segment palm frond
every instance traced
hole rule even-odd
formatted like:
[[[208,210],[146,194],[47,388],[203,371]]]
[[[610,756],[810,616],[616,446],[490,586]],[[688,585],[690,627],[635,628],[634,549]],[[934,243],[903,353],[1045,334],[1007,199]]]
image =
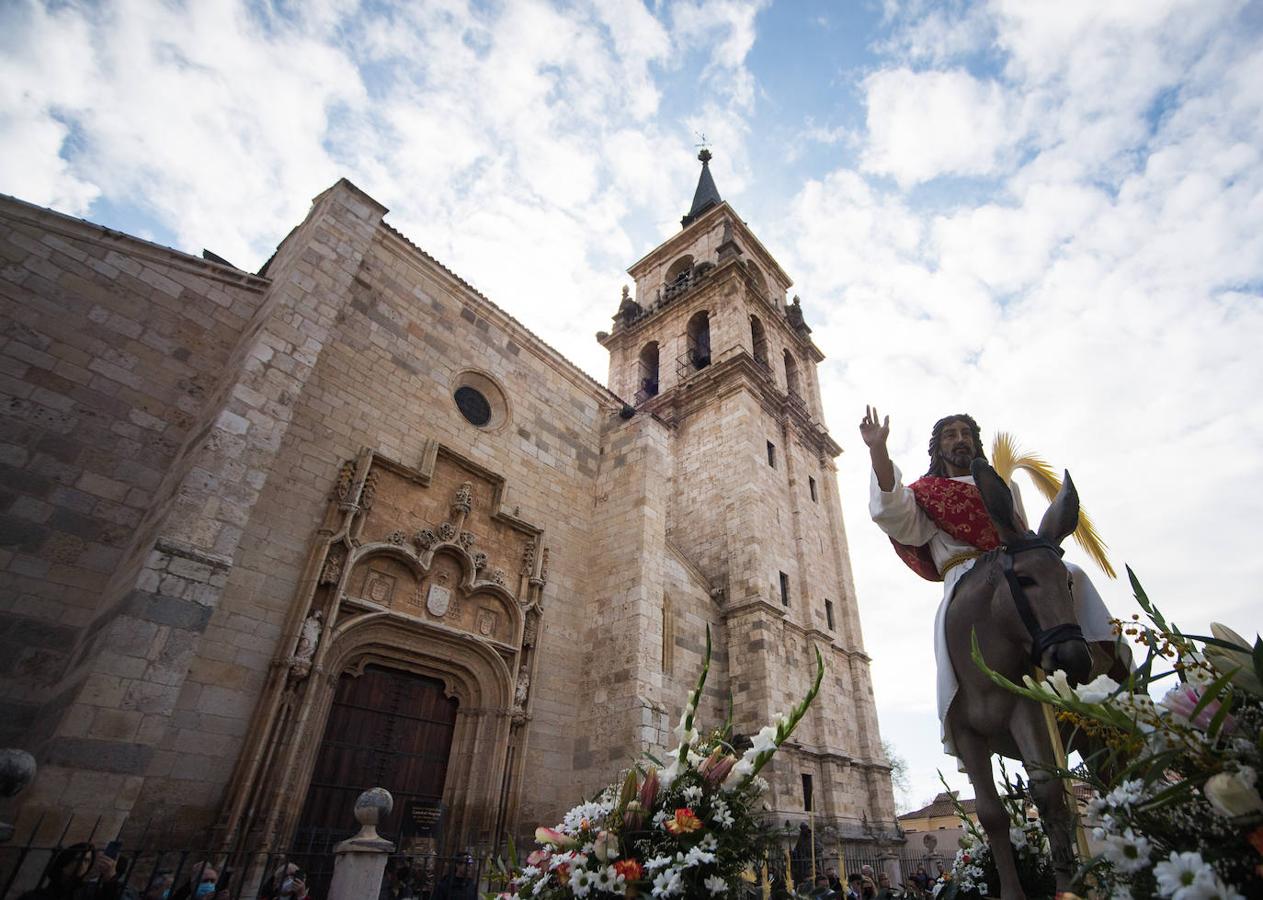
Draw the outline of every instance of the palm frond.
[[[1023,452],[1009,432],[997,432],[991,451],[991,465],[1007,483],[1018,468],[1026,471],[1034,484],[1050,503],[1061,489],[1061,480],[1052,466],[1038,454]],[[1080,505],[1079,522],[1073,537],[1109,578],[1116,578],[1116,572],[1108,560],[1107,547],[1085,509]]]

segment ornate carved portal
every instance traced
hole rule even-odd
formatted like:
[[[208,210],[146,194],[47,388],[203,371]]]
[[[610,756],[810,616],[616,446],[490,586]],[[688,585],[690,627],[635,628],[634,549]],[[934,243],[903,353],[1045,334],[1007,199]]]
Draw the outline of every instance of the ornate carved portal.
[[[448,812],[443,835],[448,848],[494,847],[515,822],[530,712],[530,686],[549,555],[540,529],[502,510],[503,478],[432,442],[415,470],[366,450],[335,473],[329,508],[290,615],[287,638],[271,672],[221,820],[221,836],[227,847],[247,838],[255,847],[286,848],[298,824],[339,682],[367,671],[396,670],[439,681],[457,709],[442,797]]]

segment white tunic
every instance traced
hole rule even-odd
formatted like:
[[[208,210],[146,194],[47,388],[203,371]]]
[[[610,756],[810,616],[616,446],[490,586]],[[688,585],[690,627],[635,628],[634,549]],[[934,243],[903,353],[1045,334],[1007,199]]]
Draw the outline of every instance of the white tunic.
[[[897,542],[915,547],[928,544],[933,561],[944,578],[943,599],[937,611],[934,628],[934,645],[937,673],[937,705],[941,727],[941,736],[946,752],[955,756],[954,742],[946,729],[946,715],[957,689],[957,681],[948,653],[945,634],[945,614],[956,586],[977,560],[968,559],[943,574],[943,566],[952,557],[962,553],[978,552],[973,545],[957,540],[941,530],[919,506],[911,490],[903,484],[900,470],[894,466],[895,482],[890,492],[880,490],[875,472],[871,475],[869,508],[872,519],[886,534]],[[1084,571],[1074,563],[1065,563],[1072,574],[1076,614],[1085,637],[1088,641],[1115,640],[1109,614],[1099,594]],[[1022,520],[1027,521],[1017,485],[1010,483],[1016,509]],[[967,475],[950,479],[973,484],[973,477]]]

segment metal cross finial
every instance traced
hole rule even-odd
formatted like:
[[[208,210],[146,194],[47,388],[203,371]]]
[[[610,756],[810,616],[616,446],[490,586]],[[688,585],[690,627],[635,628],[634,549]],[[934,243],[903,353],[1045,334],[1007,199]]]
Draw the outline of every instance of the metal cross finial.
[[[703,132],[694,132],[699,139],[699,143],[695,145],[701,148],[697,158],[704,164],[708,163],[712,156],[708,148],[708,142]]]

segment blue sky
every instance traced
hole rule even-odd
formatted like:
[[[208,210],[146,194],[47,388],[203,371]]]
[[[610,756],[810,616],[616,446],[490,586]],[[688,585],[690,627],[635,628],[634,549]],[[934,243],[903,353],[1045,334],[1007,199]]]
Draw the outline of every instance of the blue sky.
[[[237,0],[42,4],[21,0],[0,5],[0,191],[196,253],[207,247],[246,268],[258,268],[322,189],[344,175],[392,209],[388,220],[599,379],[606,359],[591,335],[609,326],[628,264],[676,230],[697,182],[696,132],[709,137],[717,186],[790,273],[826,360],[820,370],[827,423],[844,447],[839,479],[883,733],[912,765],[912,805],[935,793],[938,767],[963,784],[938,748],[929,629],[938,592],[902,569],[866,516],[867,460],[854,429],[868,401],[892,413],[892,453],[910,475],[921,471],[927,428],[945,411],[971,410],[989,435],[1002,428],[1072,472],[1118,563],[1131,563],[1170,618],[1198,632],[1213,618],[1253,635],[1263,574],[1257,540],[1263,515],[1263,363],[1258,349],[1263,332],[1263,4],[1229,0],[758,3],[733,0],[636,3],[303,2],[280,7]],[[1108,603],[1124,615],[1133,608],[1122,584],[1100,584]]]

